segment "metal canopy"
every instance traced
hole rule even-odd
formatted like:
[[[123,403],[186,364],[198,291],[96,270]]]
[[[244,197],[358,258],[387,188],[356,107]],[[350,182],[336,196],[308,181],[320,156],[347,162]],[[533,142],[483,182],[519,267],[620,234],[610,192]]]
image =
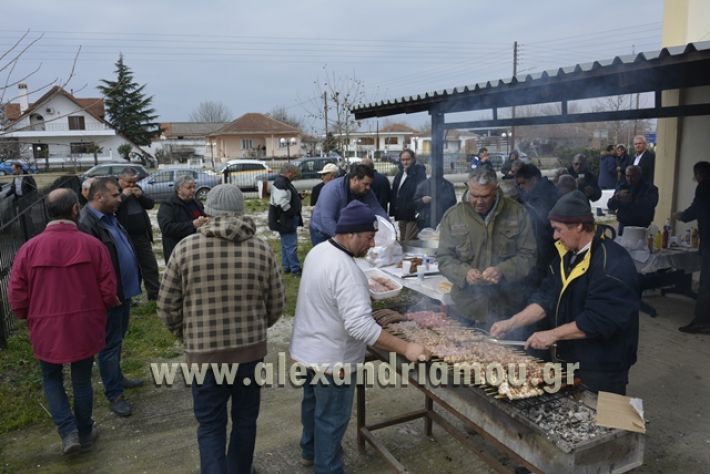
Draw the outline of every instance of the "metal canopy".
[[[431,167],[434,186],[432,207],[436,205],[438,182],[443,176],[444,133],[448,129],[483,127],[612,121],[699,115],[710,115],[710,103],[663,106],[662,91],[710,85],[710,40],[627,56],[621,56],[534,74],[519,75],[507,80],[502,79],[478,84],[359,106],[351,110],[357,120],[369,118],[427,111],[431,117]],[[654,103],[652,108],[568,114],[568,101],[647,92],[654,92]],[[498,119],[498,108],[538,104],[561,103],[560,114]],[[445,123],[445,114],[492,109],[493,119],[451,123]]]
[[[609,60],[602,60],[535,74],[519,75],[508,80],[503,79],[458,88],[450,89],[359,106],[351,110],[357,119],[427,111],[431,113],[449,113],[493,109],[494,119],[446,124],[444,128],[457,128],[485,126],[501,126],[620,120],[710,114],[710,104],[699,104],[688,106],[664,107],[661,101],[661,92],[667,90],[710,85],[710,41],[706,41],[627,56],[618,56]],[[567,101],[645,92],[655,92],[655,102],[652,108],[603,112],[567,114]],[[552,102],[562,102],[562,114],[554,115],[497,119],[497,108]]]

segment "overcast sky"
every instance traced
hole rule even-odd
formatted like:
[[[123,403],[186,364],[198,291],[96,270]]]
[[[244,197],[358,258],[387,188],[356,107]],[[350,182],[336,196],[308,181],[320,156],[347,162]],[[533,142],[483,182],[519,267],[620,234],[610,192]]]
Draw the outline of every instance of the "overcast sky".
[[[362,82],[367,102],[426,92],[512,76],[513,41],[520,43],[519,74],[660,48],[663,0],[592,0],[483,1],[365,0],[354,2],[315,0],[294,1],[274,0],[245,1],[143,0],[100,1],[92,0],[37,0],[20,2],[3,1],[0,51],[5,51],[29,28],[31,38],[44,36],[24,54],[13,74],[15,81],[41,64],[40,71],[28,79],[30,91],[57,78],[66,80],[79,45],[81,49],[73,78],[67,87],[80,97],[98,96],[99,79],[114,79],[114,64],[121,51],[139,84],[145,83],[161,121],[186,121],[201,101],[219,101],[228,106],[235,118],[246,112],[268,112],[281,105],[294,115],[304,117],[308,128],[321,126],[309,117],[317,108],[315,81],[335,78],[345,84],[353,77]],[[413,126],[421,125],[427,117],[405,117]],[[1,72],[0,79],[5,83],[8,71]]]

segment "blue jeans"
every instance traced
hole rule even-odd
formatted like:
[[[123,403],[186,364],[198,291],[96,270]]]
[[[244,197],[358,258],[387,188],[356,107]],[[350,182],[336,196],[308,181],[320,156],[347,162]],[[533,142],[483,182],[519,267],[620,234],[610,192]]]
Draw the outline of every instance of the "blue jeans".
[[[93,363],[93,356],[86,359],[71,363],[71,377],[74,400],[73,409],[73,415],[70,408],[68,398],[64,388],[63,365],[40,361],[43,388],[53,420],[61,437],[78,430],[80,436],[84,437],[90,434],[92,427],[93,392],[91,382],[91,374]]]
[[[313,372],[309,370],[304,386],[304,395],[301,407],[301,417],[303,428],[300,444],[303,458],[309,460],[314,460],[314,470],[315,474],[328,473],[344,473],[341,450],[341,442],[347,428],[350,419],[355,389],[355,384],[345,385],[334,385],[332,376],[327,376],[328,385],[321,383],[312,386]]]
[[[301,271],[301,267],[298,259],[297,250],[297,234],[295,231],[292,233],[280,233],[281,250],[282,258],[282,265],[284,272],[296,273]]]
[[[131,299],[129,298],[124,300],[122,305],[114,308],[108,311],[106,330],[106,347],[98,354],[98,364],[106,398],[110,401],[114,400],[119,396],[123,394],[123,374],[120,366],[121,360],[122,343],[128,328],[131,303]]]
[[[192,391],[195,417],[198,422],[197,438],[200,451],[201,472],[205,474],[226,473],[251,474],[258,416],[260,405],[260,388],[253,379],[256,364],[260,361],[239,364],[235,383],[230,385],[226,383],[217,384],[211,369],[207,373],[203,384],[192,383]],[[227,416],[227,403],[231,397],[232,428],[226,454],[225,455]],[[246,377],[252,380],[248,387],[241,383]]]
[[[318,244],[327,240],[331,237],[323,233],[317,229],[311,226],[309,228],[312,245],[314,247]]]

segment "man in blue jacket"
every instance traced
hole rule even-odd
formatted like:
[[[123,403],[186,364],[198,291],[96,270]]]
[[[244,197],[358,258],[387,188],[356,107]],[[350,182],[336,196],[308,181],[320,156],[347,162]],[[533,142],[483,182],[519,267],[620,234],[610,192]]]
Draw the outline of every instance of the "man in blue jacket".
[[[625,394],[629,369],[635,363],[638,346],[640,295],[637,273],[633,262],[624,248],[595,231],[594,219],[588,199],[581,191],[574,191],[561,197],[549,214],[559,255],[550,265],[550,274],[538,293],[534,294],[529,305],[509,319],[494,323],[490,332],[495,338],[546,318],[551,329],[535,332],[528,338],[526,346],[536,349],[547,349],[556,345],[556,357],[567,362],[580,364],[576,374],[590,390]]]
[[[335,235],[336,223],[342,210],[354,199],[360,200],[371,208],[375,214],[387,219],[387,215],[371,189],[373,178],[374,170],[366,165],[355,164],[347,175],[333,180],[323,187],[317,203],[313,211],[309,228],[313,247]]]

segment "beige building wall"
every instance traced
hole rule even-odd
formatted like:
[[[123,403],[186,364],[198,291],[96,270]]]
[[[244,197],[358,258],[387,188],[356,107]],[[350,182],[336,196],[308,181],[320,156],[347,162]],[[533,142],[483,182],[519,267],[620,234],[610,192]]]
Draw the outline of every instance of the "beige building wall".
[[[655,223],[661,226],[674,211],[684,209],[691,203],[696,185],[692,178],[692,167],[695,162],[703,160],[710,161],[710,117],[706,116],[664,119],[658,119],[655,178],[655,184],[659,187],[660,199],[656,212]],[[710,0],[665,0],[662,39],[662,47],[684,45],[691,42],[710,41]],[[681,105],[704,102],[710,102],[710,87],[695,88],[664,92],[662,101],[664,106]],[[683,235],[687,226],[681,223],[676,223],[675,234]]]

